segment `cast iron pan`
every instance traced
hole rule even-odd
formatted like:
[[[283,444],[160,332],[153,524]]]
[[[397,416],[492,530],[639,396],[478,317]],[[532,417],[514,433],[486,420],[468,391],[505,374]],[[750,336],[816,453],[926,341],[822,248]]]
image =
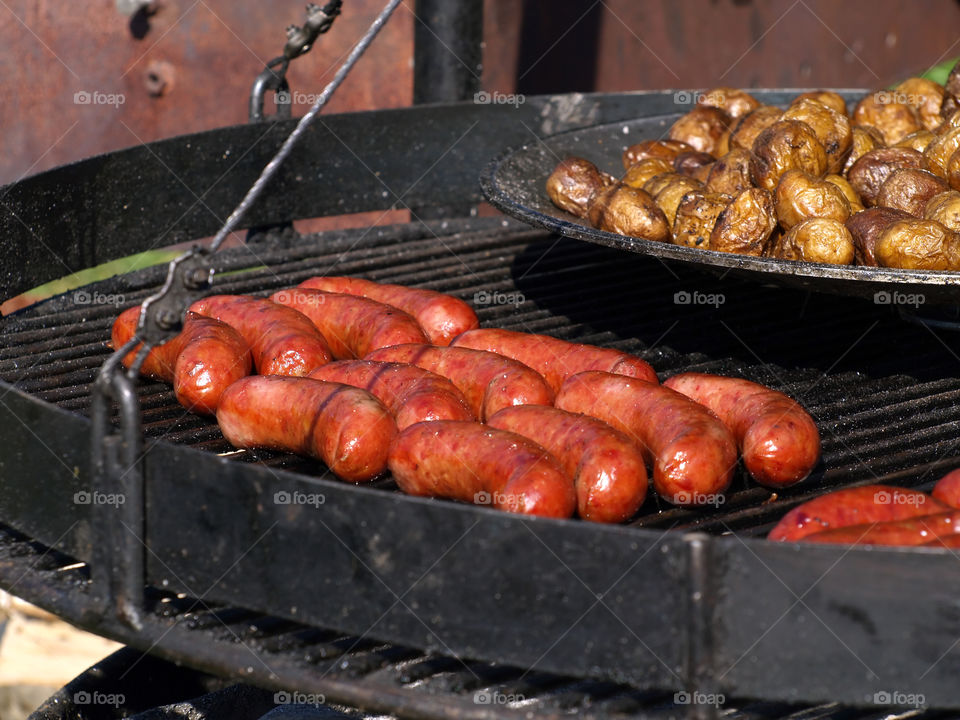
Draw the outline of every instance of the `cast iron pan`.
[[[722,276],[734,275],[760,282],[805,288],[816,291],[870,298],[880,304],[897,305],[908,311],[929,304],[957,304],[960,297],[960,272],[906,270],[821,264],[747,256],[693,248],[623,236],[593,228],[585,221],[555,207],[545,192],[545,181],[558,161],[572,154],[594,161],[599,168],[619,177],[622,173],[621,153],[628,146],[646,139],[662,138],[680,114],[668,114],[597,126],[558,134],[505,151],[486,168],[479,179],[483,192],[491,204],[504,213],[531,224],[565,236],[659,258],[665,261],[688,263]]]

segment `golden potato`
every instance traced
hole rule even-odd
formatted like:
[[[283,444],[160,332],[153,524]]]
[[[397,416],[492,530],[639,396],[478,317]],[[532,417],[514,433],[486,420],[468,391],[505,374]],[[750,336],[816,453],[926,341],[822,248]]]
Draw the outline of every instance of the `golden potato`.
[[[710,239],[718,217],[731,201],[730,196],[719,193],[712,193],[701,190],[695,190],[685,195],[677,208],[673,229],[673,242],[678,245],[706,249],[710,249]]]
[[[851,151],[847,158],[844,169],[845,174],[853,164],[857,160],[869,151],[885,146],[882,135],[878,130],[869,126],[852,126],[852,137],[853,139]]]
[[[631,187],[639,189],[643,189],[647,181],[656,176],[668,172],[672,172],[673,168],[672,163],[666,159],[653,157],[647,157],[632,164],[626,171],[620,181]]]
[[[827,158],[824,148],[809,125],[804,122],[796,120],[784,120],[777,122],[763,130],[756,138],[752,150],[754,156],[751,166],[751,176],[755,185],[773,191],[782,175],[788,170],[797,168],[819,178],[825,174],[827,166]]]
[[[879,265],[883,267],[928,270],[960,270],[960,235],[933,220],[911,218],[894,222],[883,231],[875,247],[875,254]]]
[[[731,118],[736,119],[745,115],[760,106],[759,101],[748,93],[742,90],[729,87],[718,87],[710,90],[699,97],[697,104],[701,106],[708,106],[718,108],[724,112]]]
[[[690,145],[696,150],[714,155],[722,137],[730,125],[731,119],[725,112],[714,107],[704,106],[696,106],[676,121],[669,131],[670,139],[682,141]]]
[[[953,153],[960,149],[960,126],[938,136],[931,141],[923,152],[923,156],[928,170],[941,177],[946,178],[948,162]]]
[[[870,206],[874,205],[881,186],[890,174],[897,168],[925,168],[924,155],[910,148],[886,147],[869,151],[859,158],[847,171],[847,180],[860,197],[865,205]]]
[[[725,193],[734,196],[751,187],[750,165],[752,158],[752,153],[742,148],[734,148],[713,163],[705,185],[708,191]]]
[[[657,140],[647,140],[630,146],[622,153],[622,162],[625,170],[636,163],[647,158],[659,158],[672,163],[678,154],[695,150],[691,146],[683,142],[667,139],[659,139]]]
[[[960,231],[960,193],[956,190],[948,190],[933,197],[928,201],[923,214],[924,219],[936,221],[953,231]]]
[[[891,91],[878,91],[868,95],[859,102],[853,111],[852,120],[854,125],[870,125],[880,131],[887,145],[892,145],[907,135],[923,128],[916,110],[908,104],[897,102]]]
[[[876,244],[885,229],[895,222],[904,219],[908,219],[912,217],[909,213],[892,208],[874,207],[853,214],[845,223],[853,238],[857,265],[874,266],[878,265],[875,255]]]
[[[905,147],[910,148],[922,153],[933,139],[937,136],[931,130],[923,129],[906,136],[893,146],[898,147]]]
[[[774,196],[776,215],[784,229],[788,230],[807,219],[820,217],[833,219],[843,222],[850,216],[851,210],[849,202],[840,188],[826,180],[813,177],[801,170],[791,169],[784,173],[777,186]]]
[[[586,217],[590,203],[598,193],[603,190],[604,182],[601,173],[592,162],[578,157],[568,157],[557,164],[546,183],[546,192],[553,203],[558,207],[578,217]]]
[[[960,112],[956,111],[944,118],[943,122],[934,130],[935,135],[943,135],[959,127],[960,127]]]
[[[823,90],[809,92],[803,93],[794,98],[791,104],[797,103],[803,100],[813,100],[822,104],[847,117],[848,112],[846,103],[842,96],[835,92]]]
[[[953,153],[947,163],[946,170],[946,178],[950,187],[954,189],[960,189],[960,150]]]
[[[761,255],[777,224],[773,201],[769,191],[759,188],[748,188],[739,193],[723,210],[718,216],[710,237],[709,248],[713,250],[757,256]]]
[[[666,187],[671,184],[687,177],[687,176],[674,172],[667,172],[660,175],[654,176],[641,188],[653,198]]]
[[[851,151],[853,142],[851,125],[846,115],[840,113],[826,105],[811,99],[802,99],[793,103],[782,115],[782,120],[796,120],[804,122],[811,127],[822,145],[827,156],[827,173],[835,173],[842,171],[847,157]]]
[[[917,77],[912,77],[898,84],[893,91],[895,99],[908,105],[916,111],[923,127],[928,130],[934,130],[941,122],[940,112],[945,95],[944,87],[928,79]]]
[[[946,119],[955,113],[957,109],[960,109],[960,81],[960,61],[954,65],[944,85],[945,96],[941,108],[941,118]]]
[[[887,178],[881,186],[876,201],[877,206],[889,207],[902,210],[918,217],[922,217],[927,202],[934,196],[949,189],[948,184],[942,179],[924,170],[909,168],[896,168]]]
[[[829,264],[848,265],[853,262],[855,255],[853,241],[851,234],[844,224],[834,219],[822,218],[811,218],[800,223],[792,228],[768,249],[768,255],[777,258]]]
[[[865,209],[859,196],[844,176],[833,174],[828,174],[823,179],[833,184],[838,187],[847,199],[850,205],[851,215]]]
[[[696,151],[680,153],[674,160],[673,165],[673,169],[679,173],[690,176],[695,176],[702,167],[712,164],[716,159],[712,154]]]
[[[677,176],[654,196],[656,204],[663,212],[666,217],[669,227],[673,227],[678,206],[685,195],[690,192],[703,188],[703,184],[692,178],[685,176]]]
[[[783,110],[774,106],[761,106],[732,123],[729,139],[729,149],[737,148],[751,150],[758,135],[769,126],[780,120]]]

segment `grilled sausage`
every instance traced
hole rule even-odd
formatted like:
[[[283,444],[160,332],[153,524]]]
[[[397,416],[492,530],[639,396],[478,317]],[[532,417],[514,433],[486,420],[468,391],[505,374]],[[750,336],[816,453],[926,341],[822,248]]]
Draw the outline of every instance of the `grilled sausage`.
[[[483,421],[502,408],[517,405],[552,405],[554,395],[546,381],[536,371],[521,363],[497,354],[460,347],[437,347],[421,344],[406,344],[381,349],[369,354],[365,359],[383,362],[398,362],[412,364],[447,378],[463,393],[473,413]]]
[[[935,499],[952,508],[960,509],[960,469],[952,471],[939,480],[935,485],[931,493]]]
[[[682,373],[667,380],[664,385],[685,395],[708,408],[720,418],[735,437],[747,470],[758,483],[773,488],[787,487],[801,481],[808,476],[820,458],[820,439],[818,429],[809,414],[792,398],[759,384],[747,380],[696,373]]]
[[[478,327],[479,323],[476,313],[466,302],[454,297],[430,290],[410,288],[399,285],[383,284],[359,278],[339,277],[314,277],[303,282],[298,287],[361,296],[398,308],[416,319],[433,345],[448,345],[452,339],[461,333]]]
[[[925,545],[933,541],[960,533],[960,511],[954,510],[943,513],[919,516],[901,520],[841,527],[812,534],[803,538],[805,542],[850,544],[858,545],[909,546]]]
[[[960,534],[938,536],[936,539],[922,545],[928,547],[953,548],[960,548]]]
[[[324,381],[340,383],[364,389],[379,399],[394,416],[399,430],[417,422],[441,420],[476,420],[466,400],[457,388],[447,379],[410,364],[376,362],[364,360],[331,362],[311,372],[308,377]]]
[[[600,420],[549,407],[522,406],[502,409],[488,420],[489,426],[519,434],[539,444],[555,456],[566,474],[575,480],[578,513],[581,518],[597,522],[617,523],[628,519],[639,510],[646,496],[648,481],[642,451],[630,438]]]
[[[768,539],[780,541],[794,541],[825,530],[863,524],[895,521],[949,510],[948,506],[924,493],[892,486],[874,484],[834,491],[805,502],[788,512],[768,534]]]
[[[403,343],[424,343],[429,342],[421,327],[411,315],[394,307],[363,297],[311,289],[294,288],[277,292],[270,298],[275,302],[302,312],[328,340],[333,356],[337,359],[362,358],[373,350]]]
[[[669,502],[680,505],[714,504],[723,500],[720,496],[730,484],[737,459],[735,440],[725,426],[712,412],[678,392],[643,380],[603,372],[590,371],[570,376],[564,383],[555,403],[557,408],[590,415],[604,421],[635,439],[652,455],[654,467],[653,480],[655,490]]]
[[[472,422],[438,421],[412,425],[398,435],[390,448],[389,467],[399,487],[408,494],[444,498],[489,505],[510,512],[564,518],[572,516],[576,506],[576,493],[573,482],[562,470],[557,460],[543,448],[522,436]]]
[[[341,384],[299,377],[255,376],[238,380],[223,393],[217,412],[217,419],[224,437],[237,448],[263,448],[288,451],[321,459],[338,478],[353,482],[365,482],[385,471],[389,447],[397,432],[396,423],[382,403],[365,390]]]
[[[546,335],[532,334],[500,329],[478,329],[467,332],[454,340],[452,346],[488,351],[511,358],[533,369],[543,376],[554,392],[558,392],[565,379],[571,375],[588,370],[600,370],[658,383],[656,373],[650,365],[640,358],[617,350],[569,342]]]
[[[182,332],[162,345],[152,348],[143,362],[140,372],[173,384],[175,394],[181,405],[194,412],[214,415],[222,394],[230,384],[250,374],[252,363],[249,346],[232,327],[213,319],[190,312],[187,316]],[[124,311],[115,321],[112,330],[112,347],[119,348],[134,336],[141,308],[137,306]],[[133,364],[139,345],[122,360],[127,367]]]
[[[219,295],[201,299],[191,306],[192,311],[217,319],[233,327],[249,345],[255,367],[260,375],[280,375],[303,376],[313,369],[331,361],[332,357],[327,340],[303,314],[261,298],[242,296]]]

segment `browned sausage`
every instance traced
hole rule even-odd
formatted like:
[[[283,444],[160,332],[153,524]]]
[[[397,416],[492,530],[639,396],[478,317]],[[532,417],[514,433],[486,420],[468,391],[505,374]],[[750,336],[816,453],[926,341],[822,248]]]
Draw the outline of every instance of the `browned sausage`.
[[[783,517],[768,535],[768,539],[780,541],[794,541],[830,529],[865,524],[900,520],[949,510],[948,506],[922,492],[885,485],[872,484],[858,487],[841,489],[819,496],[794,508]]]
[[[554,395],[547,383],[536,371],[514,360],[497,354],[458,347],[438,347],[420,344],[409,344],[384,348],[369,354],[365,359],[383,362],[396,362],[412,364],[447,378],[463,393],[475,415],[483,421],[502,408],[517,405],[552,405]]]
[[[792,398],[759,384],[741,379],[697,373],[682,373],[667,380],[664,385],[685,395],[708,408],[720,418],[735,437],[747,470],[759,484],[777,488],[792,485],[806,478],[820,459],[820,439],[818,429],[809,414]]]
[[[850,544],[859,545],[912,546],[925,545],[934,540],[960,534],[960,511],[953,510],[943,513],[919,516],[901,520],[849,526],[836,528],[809,535],[802,539],[806,542]]]
[[[310,320],[300,313],[262,298],[243,296],[219,295],[201,299],[191,306],[192,311],[217,319],[233,327],[249,345],[255,367],[260,375],[282,375],[303,376],[313,369],[330,361],[332,357],[327,341]]]
[[[652,367],[642,359],[618,350],[569,342],[549,336],[498,329],[477,329],[465,333],[454,340],[451,345],[496,353],[516,360],[534,369],[544,377],[554,392],[558,392],[565,379],[571,375],[588,370],[601,370],[657,383],[658,379]]]
[[[181,405],[194,412],[214,415],[222,394],[229,385],[250,373],[252,365],[251,355],[246,342],[233,328],[216,320],[190,312],[187,316],[182,332],[162,345],[153,348],[147,355],[141,367],[141,374],[154,377],[173,384],[175,394]],[[141,308],[137,306],[123,312],[114,323],[112,330],[112,347],[119,348],[134,336]],[[127,368],[133,363],[140,344],[122,360]]]
[[[934,498],[939,501],[950,507],[960,509],[960,468],[950,472],[938,481],[935,485],[931,493]]]
[[[960,534],[952,534],[938,537],[934,540],[923,544],[925,546],[930,547],[953,548],[960,548]]]
[[[376,349],[404,343],[427,343],[427,339],[421,327],[412,316],[397,308],[362,297],[338,293],[328,293],[320,290],[295,288],[280,291],[271,296],[271,300],[282,305],[295,309],[308,317],[328,341],[333,356],[338,359],[361,358]]]
[[[680,505],[718,504],[723,501],[722,494],[730,484],[737,461],[735,440],[725,426],[712,412],[678,392],[646,381],[603,372],[590,371],[571,376],[566,380],[556,399],[556,407],[593,416],[604,421],[635,439],[651,453],[654,463],[653,483],[656,490],[665,500]]]
[[[336,382],[364,389],[379,399],[394,416],[399,430],[417,422],[441,420],[476,420],[466,400],[457,388],[447,379],[418,367],[409,364],[376,362],[364,360],[334,362],[312,371],[308,377],[331,382]]]
[[[628,519],[638,511],[646,496],[648,482],[642,451],[629,437],[600,420],[550,407],[520,406],[503,409],[487,420],[489,426],[516,433],[536,442],[554,455],[567,475],[573,478],[576,486],[578,514],[581,518],[597,522],[617,523]]]
[[[488,505],[510,512],[562,518],[571,517],[576,506],[576,494],[573,482],[562,470],[557,460],[543,448],[520,435],[488,427],[476,422],[439,421],[412,425],[398,435],[390,448],[389,467],[400,489],[413,495],[445,498]]]
[[[436,345],[448,345],[452,339],[461,333],[478,327],[478,319],[473,309],[465,302],[457,298],[430,290],[409,288],[401,285],[383,284],[359,278],[341,277],[315,277],[302,282],[299,287],[360,296],[398,308],[416,319],[431,342]]]
[[[288,451],[321,459],[338,478],[353,482],[368,481],[385,471],[389,445],[397,433],[396,423],[382,403],[366,391],[346,385],[299,377],[255,376],[238,380],[223,393],[217,412],[217,420],[226,439],[237,448],[263,448]]]

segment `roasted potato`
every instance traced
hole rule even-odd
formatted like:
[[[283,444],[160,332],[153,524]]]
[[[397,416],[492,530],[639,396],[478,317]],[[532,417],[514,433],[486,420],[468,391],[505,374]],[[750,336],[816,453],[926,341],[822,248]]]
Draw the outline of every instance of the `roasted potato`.
[[[953,113],[946,117],[943,121],[934,131],[934,135],[943,135],[959,127],[960,127],[960,111],[954,111]]]
[[[705,185],[708,191],[724,193],[734,196],[753,186],[750,174],[750,166],[752,159],[752,153],[742,148],[734,148],[713,163]]]
[[[823,90],[809,92],[803,93],[794,98],[791,104],[795,104],[803,100],[813,100],[822,104],[847,117],[848,112],[846,103],[842,96],[835,92]]]
[[[710,249],[710,239],[718,218],[731,200],[730,196],[719,193],[712,193],[701,190],[695,190],[685,195],[677,208],[673,229],[673,240],[674,244],[703,249]]]
[[[709,174],[712,169],[713,163],[701,166],[694,170],[690,176],[700,182],[705,184],[709,176]]]
[[[761,105],[758,100],[748,93],[739,89],[727,87],[717,87],[701,95],[698,100],[697,105],[714,107],[723,111],[731,118],[736,119],[745,115]]]
[[[756,138],[752,150],[754,156],[751,166],[751,176],[755,185],[773,191],[783,174],[788,170],[796,168],[802,170],[815,177],[821,177],[826,173],[827,161],[825,150],[812,129],[804,122],[796,120],[784,120],[777,122],[763,130]]]
[[[852,126],[852,137],[853,139],[851,151],[847,158],[844,169],[845,174],[853,164],[857,160],[869,151],[885,146],[882,134],[877,130],[869,126]]]
[[[946,178],[948,162],[953,153],[960,149],[960,126],[934,138],[927,146],[922,155],[926,164],[926,169],[941,177]]]
[[[859,196],[847,180],[842,175],[830,174],[824,177],[824,179],[838,187],[847,199],[850,205],[851,215],[865,209]]]
[[[714,107],[704,106],[696,106],[676,121],[669,131],[670,139],[682,141],[690,145],[696,150],[714,155],[725,132],[729,128],[731,121],[730,117],[724,112]]]
[[[911,214],[893,208],[873,207],[854,214],[846,221],[845,225],[852,235],[854,243],[856,264],[867,266],[878,266],[875,254],[876,244],[884,230],[896,221],[912,218]]]
[[[693,177],[702,167],[710,165],[715,162],[716,158],[712,155],[708,153],[695,151],[681,153],[674,159],[673,168],[676,172]]]
[[[810,99],[802,99],[793,103],[782,115],[782,120],[796,120],[804,122],[811,127],[822,145],[827,156],[827,173],[841,172],[852,147],[852,129],[847,116],[836,111],[824,104]]]
[[[774,106],[761,106],[735,121],[731,128],[729,139],[729,149],[740,148],[750,150],[759,134],[769,126],[780,120],[783,110]]]
[[[924,219],[936,221],[953,231],[960,231],[960,192],[953,190],[949,190],[934,196],[928,201],[923,214]]]
[[[631,165],[626,171],[620,181],[632,187],[639,189],[643,189],[644,185],[652,178],[663,173],[672,172],[673,167],[671,162],[663,158],[647,157]]]
[[[546,191],[552,202],[558,207],[578,217],[587,217],[588,209],[594,197],[604,189],[604,179],[602,174],[592,162],[578,157],[568,157],[557,164],[546,183]]]
[[[620,184],[603,191],[590,206],[589,218],[593,225],[599,229],[623,235],[657,241],[667,241],[671,234],[663,213],[657,206],[652,197],[643,190]]]
[[[674,175],[672,180],[654,196],[655,201],[666,217],[669,227],[673,228],[677,209],[684,196],[688,193],[703,188],[703,184],[691,177]]]
[[[767,254],[772,257],[810,262],[846,265],[853,263],[855,255],[853,241],[851,234],[844,224],[834,219],[822,218],[811,218],[796,225],[769,247]]]
[[[944,87],[928,79],[917,77],[912,77],[898,84],[893,91],[896,100],[904,102],[915,110],[923,127],[928,130],[934,130],[941,122],[940,112],[945,95]]]
[[[666,187],[670,184],[687,177],[687,176],[674,172],[667,172],[660,175],[654,176],[641,188],[653,198]]]
[[[770,192],[761,188],[748,188],[739,193],[722,211],[717,218],[709,242],[709,248],[713,250],[757,256],[761,255],[777,224],[773,201]]]
[[[947,163],[946,170],[946,179],[949,186],[954,189],[960,189],[960,150],[953,153]]]
[[[885,267],[927,270],[960,270],[960,235],[933,220],[911,218],[897,221],[888,226],[881,235],[875,247],[875,255],[879,265]]]
[[[932,197],[949,189],[948,185],[943,179],[924,170],[909,168],[896,168],[887,178],[881,186],[876,201],[876,206],[889,207],[902,210],[918,217],[922,217],[927,203]]]
[[[925,167],[924,155],[909,148],[887,147],[869,151],[859,158],[848,170],[847,177],[850,184],[867,206],[875,205],[881,185],[896,168],[912,168],[919,169]]]
[[[813,177],[801,170],[791,169],[784,173],[777,186],[774,197],[777,218],[784,229],[788,230],[807,219],[820,217],[833,219],[843,222],[850,216],[851,210],[849,202],[840,188],[826,180]]]
[[[906,136],[893,146],[898,147],[907,147],[918,151],[922,153],[930,143],[936,136],[931,130],[923,129]]]
[[[917,112],[909,105],[897,101],[894,95],[889,91],[879,91],[869,94],[859,102],[855,108],[852,117],[853,125],[869,125],[880,131],[883,136],[885,144],[890,145],[894,144],[910,133],[923,129]]]
[[[659,139],[657,140],[648,140],[629,146],[622,154],[622,161],[625,171],[632,165],[647,158],[659,158],[672,163],[679,153],[693,151],[695,149],[683,142],[667,139]]]

